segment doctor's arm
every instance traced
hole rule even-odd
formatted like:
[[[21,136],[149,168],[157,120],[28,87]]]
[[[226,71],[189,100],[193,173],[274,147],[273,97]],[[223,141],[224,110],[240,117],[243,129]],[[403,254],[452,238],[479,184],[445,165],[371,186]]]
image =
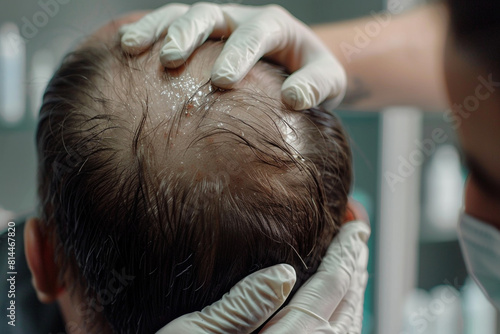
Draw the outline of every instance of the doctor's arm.
[[[428,109],[445,109],[447,102],[443,72],[443,54],[447,24],[447,9],[441,5],[427,5],[400,15],[394,15],[389,11],[350,21],[313,26],[313,30],[345,68],[347,76],[347,92],[342,104],[342,108],[370,110],[393,105],[413,105]],[[397,12],[396,7],[392,12]]]

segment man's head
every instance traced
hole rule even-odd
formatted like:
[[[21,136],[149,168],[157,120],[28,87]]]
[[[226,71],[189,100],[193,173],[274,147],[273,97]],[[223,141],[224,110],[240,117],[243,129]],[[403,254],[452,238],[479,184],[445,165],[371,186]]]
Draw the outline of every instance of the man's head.
[[[90,326],[98,321],[118,332],[153,332],[180,315],[197,310],[217,300],[242,278],[259,269],[279,263],[291,263],[298,275],[297,287],[315,271],[344,214],[351,181],[350,150],[340,124],[334,116],[318,109],[301,112],[291,111],[280,102],[280,88],[285,76],[278,67],[260,62],[235,89],[225,91],[212,86],[209,80],[211,67],[222,47],[221,43],[208,42],[189,59],[186,65],[176,71],[167,71],[157,62],[158,47],[135,59],[121,53],[118,42],[89,41],[67,57],[48,85],[40,115],[37,135],[41,208],[41,219],[37,224],[40,235],[35,236],[46,243],[44,257],[54,256],[59,276],[57,286],[48,285],[50,293],[63,286],[67,291],[72,290],[76,313]],[[37,276],[33,263],[47,261],[28,254],[36,284]]]

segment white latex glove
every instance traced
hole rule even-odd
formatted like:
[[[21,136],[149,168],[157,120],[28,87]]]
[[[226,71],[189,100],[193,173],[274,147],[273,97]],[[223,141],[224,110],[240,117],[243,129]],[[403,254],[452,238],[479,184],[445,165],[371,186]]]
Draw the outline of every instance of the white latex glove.
[[[345,223],[329,248],[318,270],[297,292],[288,305],[283,308],[278,314],[274,316],[261,333],[266,334],[296,333],[305,334],[360,334],[362,329],[364,295],[368,276],[367,270],[368,256],[368,249],[366,244],[371,231],[367,223],[360,221]]]
[[[295,271],[292,266],[285,264],[279,264],[256,272],[246,277],[239,282],[220,300],[198,312],[187,314],[172,321],[156,334],[183,334],[228,333],[251,333],[264,323],[283,304],[290,293],[296,281]]]
[[[360,220],[344,224],[330,246],[318,270],[297,292],[289,304],[273,317],[260,334],[275,334],[279,333],[294,334],[361,334],[364,294],[368,276],[367,272],[368,250],[366,243],[370,234],[370,226]],[[283,304],[295,281],[295,272],[291,266],[280,264],[254,273],[238,283],[219,301],[205,308],[201,311],[185,315],[172,321],[157,333],[164,334],[250,333],[262,324]]]
[[[285,81],[282,87],[282,100],[297,110],[306,109],[324,102],[324,107],[333,109],[339,105],[345,94],[347,82],[345,71],[339,62],[320,41],[313,31],[280,6],[272,5],[257,7],[229,4],[198,3],[191,6],[179,4],[169,4],[148,14],[137,22],[124,26],[120,29],[122,48],[132,54],[137,54],[147,49],[163,34],[168,31],[164,44],[160,52],[160,59],[163,65],[170,68],[178,67],[209,37],[214,38],[229,37],[212,70],[212,83],[223,88],[230,88],[244,77],[260,58],[265,56],[278,63],[284,65],[292,74]]]

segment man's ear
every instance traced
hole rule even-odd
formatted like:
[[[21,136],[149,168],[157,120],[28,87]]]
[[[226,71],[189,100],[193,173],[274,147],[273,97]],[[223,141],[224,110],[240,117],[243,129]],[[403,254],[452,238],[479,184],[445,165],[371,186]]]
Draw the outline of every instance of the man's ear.
[[[42,222],[36,218],[30,218],[26,223],[24,231],[25,251],[28,265],[32,274],[32,282],[37,294],[39,300],[43,303],[53,303],[64,290],[64,286],[58,280],[59,268],[54,261],[54,248],[51,241],[42,233]]]

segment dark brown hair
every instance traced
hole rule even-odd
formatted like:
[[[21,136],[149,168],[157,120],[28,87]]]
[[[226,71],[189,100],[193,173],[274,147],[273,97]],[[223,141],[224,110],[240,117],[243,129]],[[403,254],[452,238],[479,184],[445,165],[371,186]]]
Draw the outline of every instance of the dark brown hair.
[[[461,51],[467,55],[473,56],[468,59],[481,65],[489,72],[493,72],[495,77],[500,74],[500,2],[492,0],[445,0],[450,10],[450,21],[451,31]]]
[[[292,111],[274,97],[266,96],[265,90],[278,89],[285,75],[274,66],[261,63],[253,74],[255,80],[244,87],[228,90],[217,89],[207,80],[190,93],[179,94],[177,106],[163,104],[157,88],[144,83],[143,79],[156,75],[135,59],[124,55],[118,46],[91,43],[67,56],[48,85],[41,108],[37,134],[39,177],[39,193],[42,217],[57,246],[57,261],[61,266],[61,277],[71,277],[76,290],[86,301],[80,308],[90,330],[101,331],[106,327],[120,333],[153,333],[176,317],[198,310],[217,300],[242,278],[262,268],[283,262],[294,266],[298,276],[297,288],[316,270],[344,215],[351,182],[351,160],[348,142],[338,119],[324,110],[317,108],[300,112]],[[161,82],[174,89],[180,73],[160,69],[157,74]],[[217,47],[212,41],[203,46],[209,50]],[[149,59],[156,62],[157,54],[152,51]],[[269,83],[262,82],[264,77],[272,78]]]

